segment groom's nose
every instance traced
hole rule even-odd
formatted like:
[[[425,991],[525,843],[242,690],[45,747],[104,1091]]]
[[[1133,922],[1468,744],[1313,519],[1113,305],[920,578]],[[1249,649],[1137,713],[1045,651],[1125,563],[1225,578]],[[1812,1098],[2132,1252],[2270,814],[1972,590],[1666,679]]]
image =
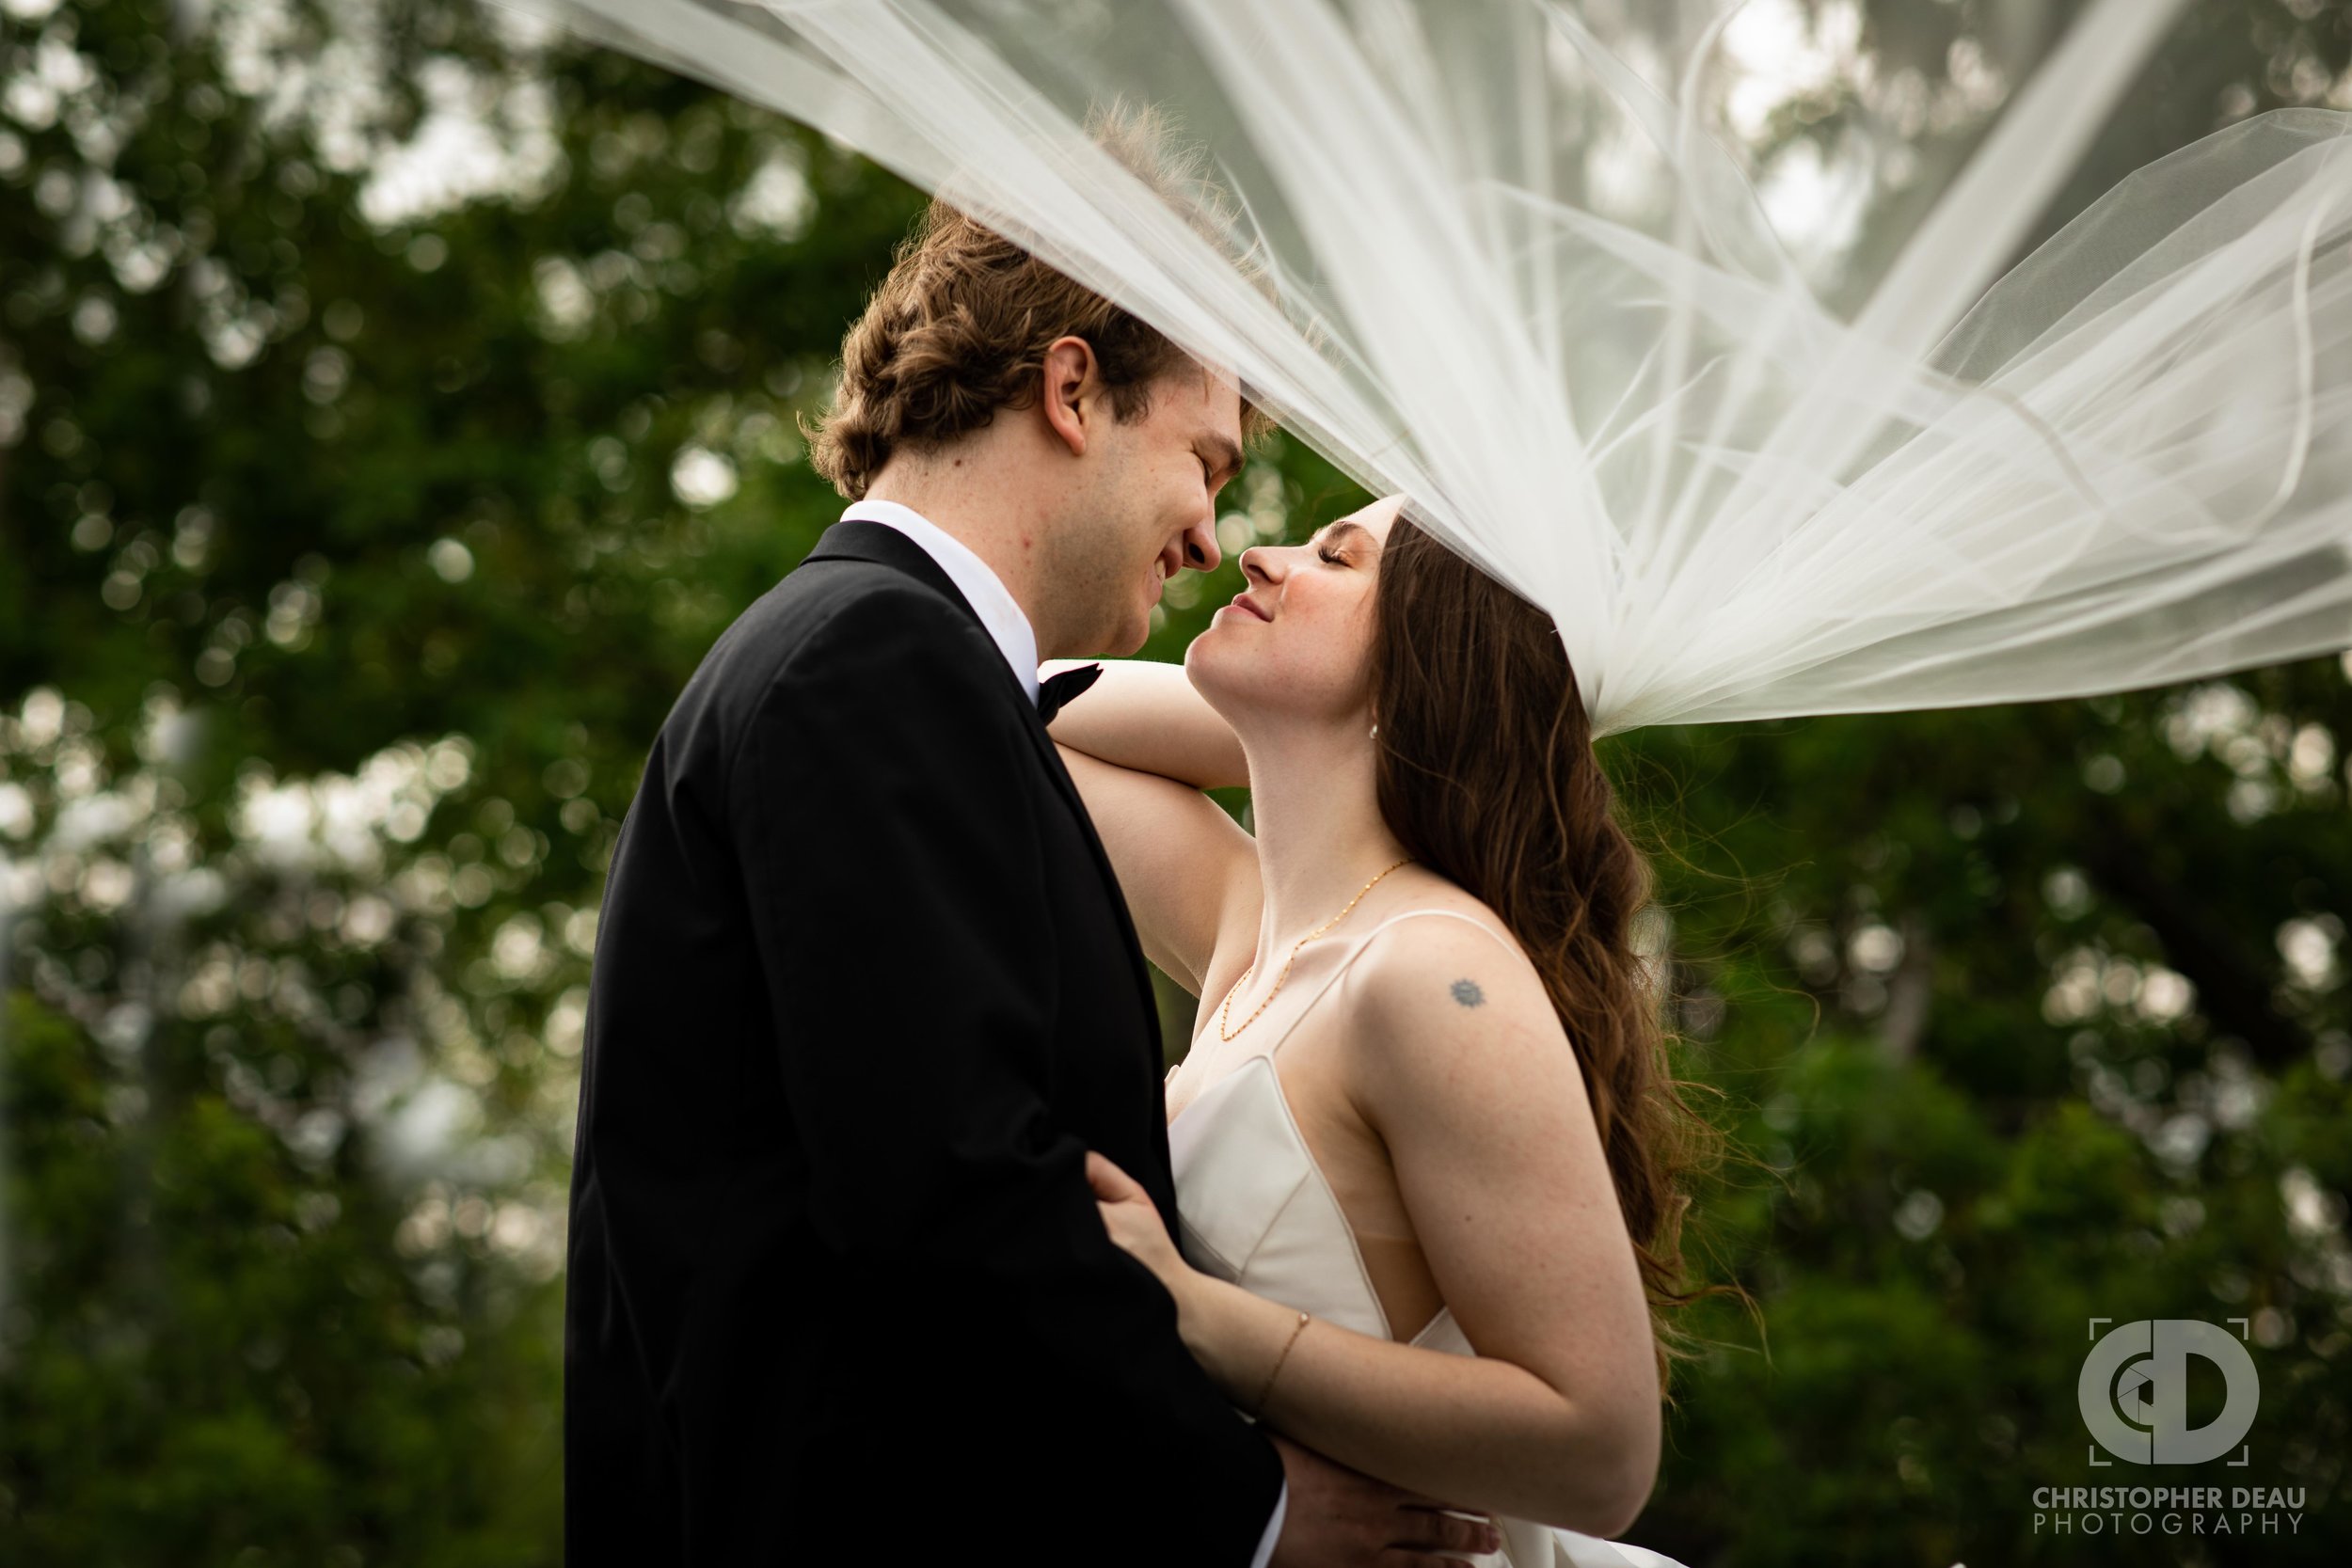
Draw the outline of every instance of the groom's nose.
[[[1181,540],[1183,559],[1185,565],[1202,573],[1215,571],[1221,560],[1221,553],[1216,537],[1214,520],[1212,516],[1191,525],[1184,531]]]

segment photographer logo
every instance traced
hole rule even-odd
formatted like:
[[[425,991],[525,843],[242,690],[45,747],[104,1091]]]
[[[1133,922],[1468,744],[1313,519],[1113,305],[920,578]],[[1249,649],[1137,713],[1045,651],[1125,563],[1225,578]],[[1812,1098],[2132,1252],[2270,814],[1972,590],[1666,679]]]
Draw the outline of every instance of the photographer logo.
[[[2237,1332],[2201,1319],[2135,1320],[2100,1332],[2113,1319],[2092,1318],[2088,1330],[2094,1340],[2076,1379],[2079,1411],[2093,1442],[2087,1449],[2089,1465],[2194,1465],[2218,1461],[2241,1470],[2251,1464],[2251,1445],[2246,1442],[2261,1401],[2260,1376],[2246,1344],[2250,1320],[2230,1319]],[[2033,1533],[2063,1536],[2181,1535],[2229,1537],[2298,1535],[2305,1504],[2303,1486],[2191,1484],[2185,1476],[2177,1483],[2110,1485],[2046,1484],[2032,1491]],[[2211,1412],[2217,1372],[2221,1390],[2218,1412],[2192,1424],[2192,1418]]]
[[[2108,1331],[2087,1354],[2077,1384],[2083,1420],[2098,1445],[2116,1458],[2138,1465],[2194,1465],[2215,1460],[2238,1449],[2253,1422],[2260,1401],[2260,1377],[2242,1339],[2214,1323],[2190,1319],[2158,1319],[2129,1322]],[[2189,1426],[2190,1357],[2201,1357],[2217,1367],[2227,1384],[2221,1412],[2200,1426]],[[2111,1464],[2091,1450],[2093,1465]],[[2250,1447],[2233,1465],[2249,1463]]]

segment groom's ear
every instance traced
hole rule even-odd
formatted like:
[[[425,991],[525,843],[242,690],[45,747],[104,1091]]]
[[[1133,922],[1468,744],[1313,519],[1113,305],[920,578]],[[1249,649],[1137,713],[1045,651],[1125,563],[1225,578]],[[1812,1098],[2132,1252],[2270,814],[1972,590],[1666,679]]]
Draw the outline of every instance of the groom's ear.
[[[1075,456],[1084,456],[1090,429],[1103,409],[1096,356],[1090,345],[1083,338],[1065,336],[1049,344],[1043,355],[1041,408],[1051,433]]]

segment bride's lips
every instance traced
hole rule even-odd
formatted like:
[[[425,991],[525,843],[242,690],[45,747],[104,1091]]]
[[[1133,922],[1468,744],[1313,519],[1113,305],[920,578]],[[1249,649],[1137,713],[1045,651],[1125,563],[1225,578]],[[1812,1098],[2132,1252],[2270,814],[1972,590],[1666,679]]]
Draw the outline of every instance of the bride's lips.
[[[1245,594],[1234,596],[1224,609],[1232,610],[1239,610],[1263,621],[1270,621],[1271,617]]]

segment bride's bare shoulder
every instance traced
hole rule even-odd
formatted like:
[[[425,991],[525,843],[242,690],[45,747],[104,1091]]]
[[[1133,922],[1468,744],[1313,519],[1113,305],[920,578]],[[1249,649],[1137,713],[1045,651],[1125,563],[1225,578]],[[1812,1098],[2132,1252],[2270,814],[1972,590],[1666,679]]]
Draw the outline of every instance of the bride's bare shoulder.
[[[1497,1103],[1529,1093],[1545,1094],[1580,1080],[1571,1048],[1537,969],[1500,918],[1483,903],[1457,889],[1415,898],[1409,920],[1392,916],[1352,968],[1340,999],[1346,1011],[1348,1079],[1362,1110],[1375,1121],[1408,1112],[1418,1117],[1491,1117]]]
[[[1428,876],[1420,886],[1407,889],[1378,923],[1379,933],[1367,946],[1355,969],[1359,1002],[1372,1000],[1374,992],[1415,977],[1423,978],[1432,965],[1440,970],[1457,959],[1481,961],[1490,974],[1498,965],[1541,987],[1537,973],[1505,921],[1484,902],[1450,881]]]

